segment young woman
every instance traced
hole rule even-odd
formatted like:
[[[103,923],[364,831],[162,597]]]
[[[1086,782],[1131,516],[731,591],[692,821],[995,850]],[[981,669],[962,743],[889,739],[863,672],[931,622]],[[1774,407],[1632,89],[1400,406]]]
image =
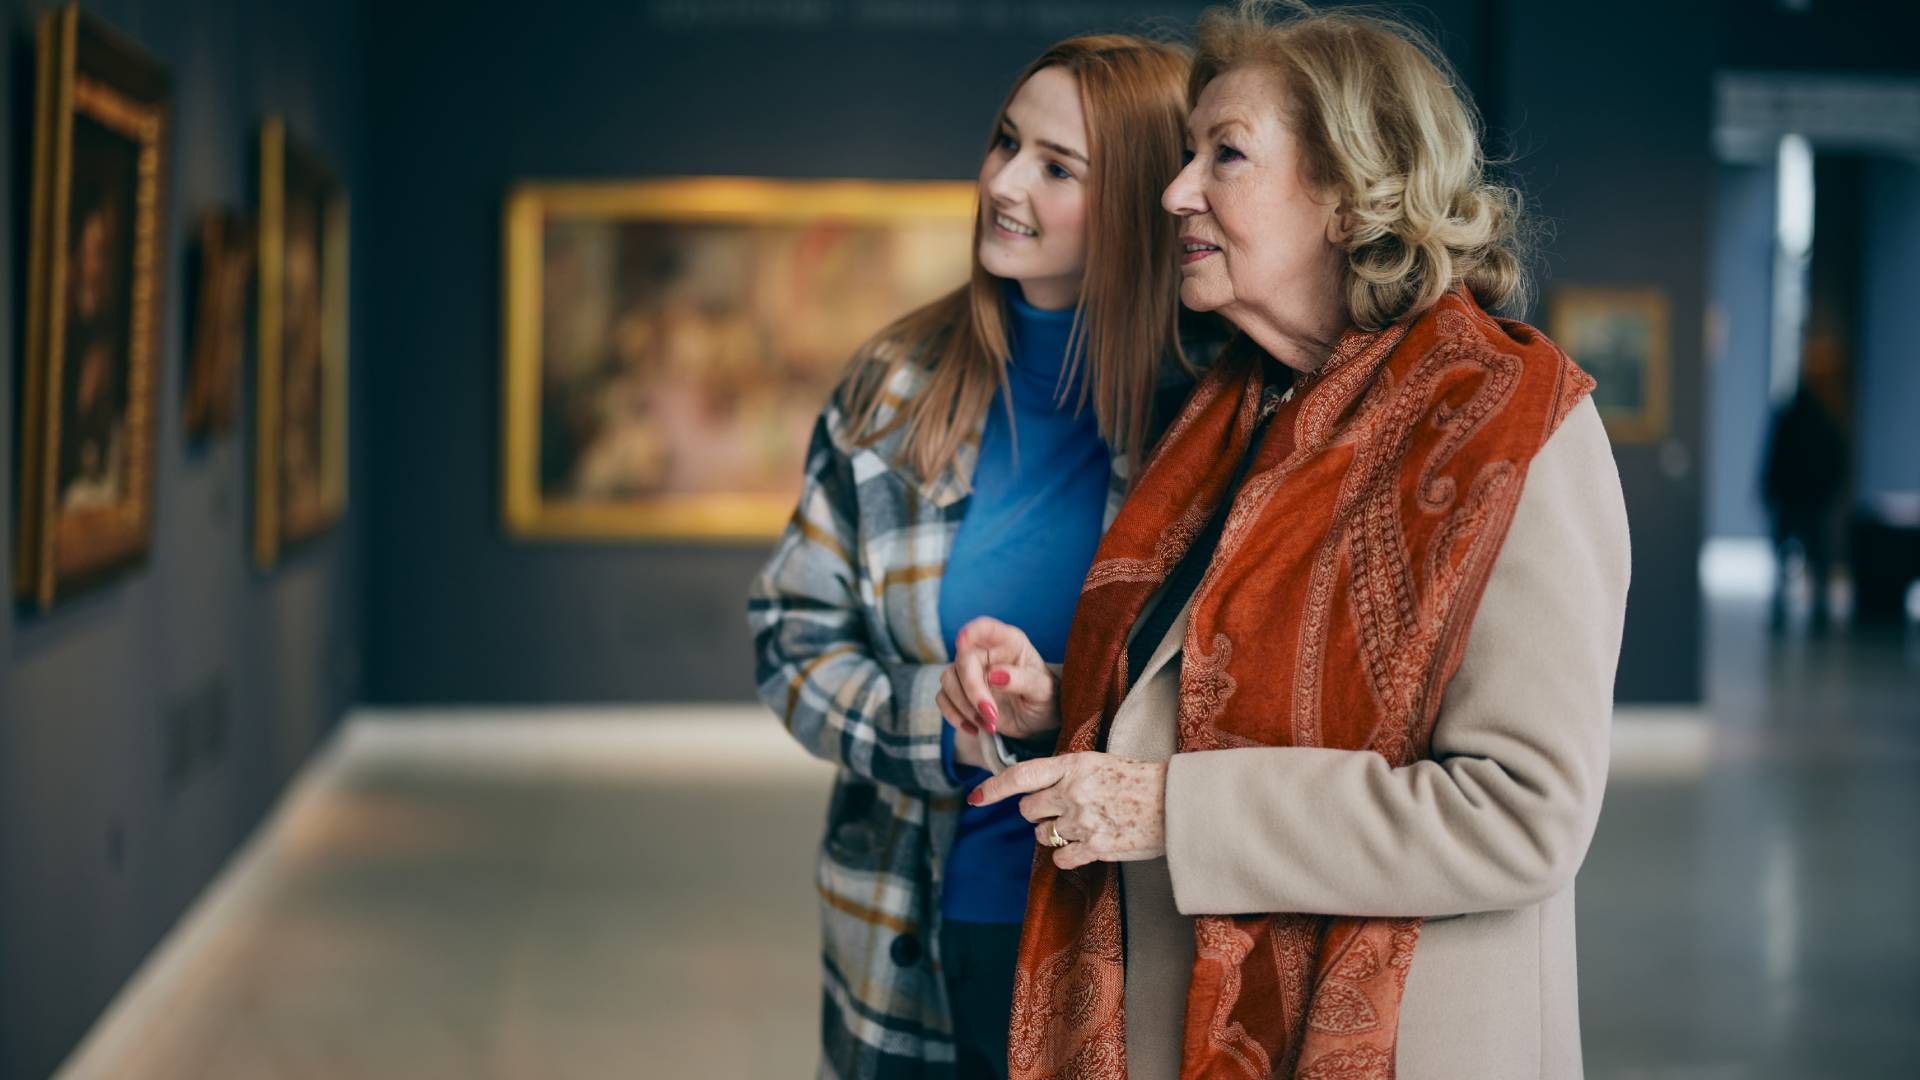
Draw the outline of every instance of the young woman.
[[[1176,231],[1157,198],[1180,168],[1187,58],[1182,49],[1123,35],[1064,40],[1027,66],[999,111],[980,172],[974,267],[968,285],[885,328],[860,350],[813,431],[803,492],[791,524],[750,592],[760,694],[807,750],[840,766],[816,883],[823,900],[823,1077],[1006,1076],[1007,1015],[1034,840],[1015,808],[965,809],[961,797],[987,775],[980,765],[1029,753],[977,728],[944,723],[942,673],[968,623],[986,616],[1026,628],[1043,658],[1060,662],[1083,576],[1169,401],[1176,405],[1189,384],[1177,332]]]

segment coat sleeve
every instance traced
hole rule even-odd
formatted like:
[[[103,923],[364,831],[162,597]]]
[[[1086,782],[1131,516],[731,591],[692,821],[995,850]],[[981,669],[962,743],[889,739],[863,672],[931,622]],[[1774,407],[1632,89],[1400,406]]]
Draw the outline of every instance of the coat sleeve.
[[[1186,915],[1283,912],[1368,916],[1436,916],[1523,907],[1553,895],[1572,882],[1596,826],[1607,772],[1613,688],[1629,577],[1628,529],[1617,471],[1597,412],[1589,399],[1576,408],[1537,455],[1470,632],[1462,664],[1446,689],[1432,739],[1433,758],[1395,769],[1377,754],[1315,748],[1251,748],[1175,755],[1169,763],[1166,794],[1167,849],[1177,908]]]
[[[882,663],[873,649],[856,561],[863,539],[853,463],[832,437],[832,408],[816,424],[809,448],[803,490],[793,516],[769,560],[749,587],[748,620],[755,639],[757,692],[806,751],[873,781],[924,794],[953,794],[960,788],[941,763],[941,730],[945,723],[935,703],[942,664]]]

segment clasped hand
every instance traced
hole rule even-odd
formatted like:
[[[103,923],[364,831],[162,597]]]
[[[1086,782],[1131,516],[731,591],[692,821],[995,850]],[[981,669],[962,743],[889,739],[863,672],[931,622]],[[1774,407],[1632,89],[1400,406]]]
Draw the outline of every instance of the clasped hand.
[[[1058,730],[1060,724],[1057,705],[1057,678],[1022,631],[996,619],[981,616],[965,624],[956,636],[955,659],[942,674],[937,702],[943,717],[962,733],[975,736],[983,726],[988,732],[1026,740]]]
[[[1080,752],[1022,762],[983,782],[968,798],[971,805],[987,805],[1020,795],[1019,812],[1034,824],[1037,841],[1051,848],[1056,867],[1069,870],[1096,861],[1137,861],[1164,855],[1165,765],[1096,752]],[[976,737],[980,729],[1024,740],[1059,729],[1057,678],[1022,631],[993,618],[976,618],[957,634],[955,660],[942,675],[938,704],[944,718],[961,732]],[[1054,847],[1056,834],[1066,845]]]
[[[1152,859],[1165,854],[1165,764],[1135,760],[1101,752],[1078,752],[1021,762],[985,781],[967,797],[970,804],[981,807],[1020,794],[1019,810],[1023,817],[1035,824],[1035,837],[1042,846],[1051,847],[1054,864],[1065,871],[1097,861],[1120,862]],[[1064,846],[1052,846],[1056,831]]]

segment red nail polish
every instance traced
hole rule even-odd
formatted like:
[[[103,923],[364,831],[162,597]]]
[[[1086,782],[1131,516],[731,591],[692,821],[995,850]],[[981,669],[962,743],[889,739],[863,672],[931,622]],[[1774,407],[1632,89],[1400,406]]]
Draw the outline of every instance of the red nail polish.
[[[967,794],[967,801],[970,805],[979,806],[983,799],[983,793],[977,788]]]
[[[989,732],[997,732],[997,710],[990,699],[983,699],[979,704],[979,711],[986,722]]]
[[[997,669],[990,672],[988,676],[988,680],[991,685],[998,686],[1007,686],[1010,682],[1010,675],[1006,670]]]

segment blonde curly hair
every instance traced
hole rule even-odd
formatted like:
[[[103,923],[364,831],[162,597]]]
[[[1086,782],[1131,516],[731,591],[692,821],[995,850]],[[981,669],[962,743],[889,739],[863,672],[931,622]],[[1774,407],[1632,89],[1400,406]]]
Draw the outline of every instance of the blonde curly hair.
[[[1428,309],[1448,291],[1463,283],[1487,309],[1522,309],[1531,295],[1523,250],[1530,232],[1518,190],[1487,179],[1479,117],[1446,59],[1424,34],[1393,17],[1350,9],[1321,13],[1298,1],[1242,0],[1232,8],[1212,8],[1201,17],[1189,87],[1190,106],[1212,80],[1242,66],[1260,66],[1277,73],[1291,100],[1284,104],[1301,143],[1310,184],[1337,197],[1353,226],[1347,240],[1344,289],[1350,319],[1361,329],[1375,330]]]

